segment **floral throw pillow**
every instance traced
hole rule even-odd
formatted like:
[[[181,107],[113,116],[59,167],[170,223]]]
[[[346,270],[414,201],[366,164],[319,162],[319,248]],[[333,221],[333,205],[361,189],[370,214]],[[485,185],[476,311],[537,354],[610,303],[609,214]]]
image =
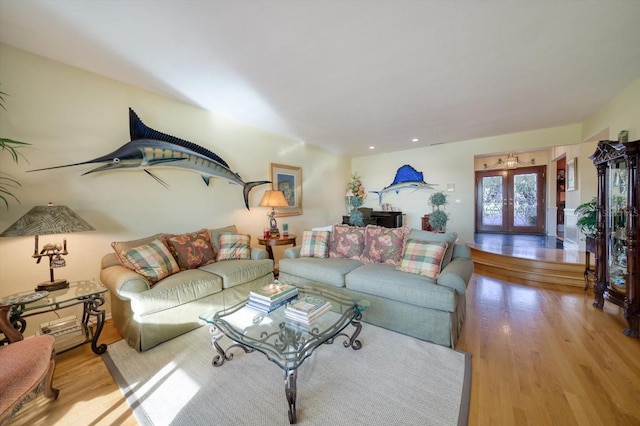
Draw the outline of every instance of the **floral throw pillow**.
[[[333,232],[330,237],[329,258],[343,258],[359,260],[364,248],[365,236],[364,228],[345,225],[335,225]]]
[[[380,263],[396,265],[400,262],[403,250],[405,234],[409,231],[407,227],[395,228],[386,228],[372,225],[368,225],[365,229],[365,242],[363,252],[359,260],[364,263]]]
[[[210,233],[206,228],[199,231],[177,235],[165,235],[164,238],[165,243],[175,258],[181,270],[194,269],[215,262],[216,255],[210,240]]]
[[[300,257],[308,257],[327,258],[328,256],[330,231],[322,231],[304,230],[303,232],[302,243],[300,253]]]
[[[434,279],[438,277],[441,271],[441,267],[448,244],[445,242],[435,242],[421,241],[412,239],[408,239],[405,244],[401,260],[396,269],[406,272],[422,275]]]
[[[146,278],[153,284],[172,274],[181,271],[178,265],[168,249],[159,238],[146,245],[140,246],[121,253],[133,267],[136,272],[142,275]]]
[[[217,254],[216,260],[220,261],[224,260],[251,259],[250,236],[245,234],[227,233],[219,234],[219,250]]]

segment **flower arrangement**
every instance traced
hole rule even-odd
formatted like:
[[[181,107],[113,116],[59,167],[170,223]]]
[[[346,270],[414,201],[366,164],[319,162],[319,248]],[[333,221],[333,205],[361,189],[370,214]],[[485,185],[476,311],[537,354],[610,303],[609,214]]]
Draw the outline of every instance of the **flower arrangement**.
[[[366,193],[365,189],[362,184],[360,176],[356,173],[351,175],[351,181],[347,184],[348,193],[353,197],[357,197],[363,200],[366,198]]]
[[[347,186],[347,195],[351,209],[349,223],[354,226],[362,226],[364,225],[362,213],[357,209],[362,206],[364,198],[366,198],[366,192],[364,187],[362,184],[360,176],[356,173],[351,175],[351,179]]]

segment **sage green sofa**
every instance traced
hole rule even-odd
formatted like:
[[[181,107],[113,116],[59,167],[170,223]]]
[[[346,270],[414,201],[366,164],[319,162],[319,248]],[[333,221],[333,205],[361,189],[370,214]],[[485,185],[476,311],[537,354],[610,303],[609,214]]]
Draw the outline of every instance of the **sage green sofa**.
[[[436,280],[421,275],[400,271],[393,265],[377,263],[365,264],[356,259],[334,258],[300,257],[301,246],[287,249],[279,263],[279,281],[298,286],[314,285],[314,287],[340,293],[353,298],[370,300],[371,306],[363,313],[363,321],[388,329],[446,346],[455,347],[466,313],[466,290],[473,272],[473,262],[468,247],[456,243],[458,236],[454,233],[443,234],[411,229],[408,238],[424,241],[446,241],[452,250],[451,260],[444,264]]]
[[[225,260],[219,261],[194,269],[181,270],[159,281],[153,286],[144,276],[122,265],[115,253],[108,253],[102,259],[100,278],[102,282],[109,290],[111,297],[111,310],[112,318],[118,330],[129,345],[139,351],[144,351],[204,324],[198,316],[211,309],[223,309],[247,298],[250,291],[274,281],[273,260],[269,259],[267,251],[261,248],[251,248],[251,259]],[[237,233],[235,225],[223,228],[210,230],[211,242],[217,251],[219,247],[217,237],[222,233]],[[131,247],[148,244],[163,234],[158,234],[127,243]]]

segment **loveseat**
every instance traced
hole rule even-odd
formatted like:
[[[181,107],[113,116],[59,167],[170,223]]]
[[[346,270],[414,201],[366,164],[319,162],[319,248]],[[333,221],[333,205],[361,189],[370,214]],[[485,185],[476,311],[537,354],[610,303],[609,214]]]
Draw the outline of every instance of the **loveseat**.
[[[198,231],[179,235],[158,234],[132,241],[112,243],[113,251],[102,258],[100,280],[110,290],[112,318],[120,333],[130,346],[139,351],[144,351],[204,324],[198,316],[211,309],[223,309],[247,298],[250,290],[274,282],[273,262],[263,248],[250,248],[250,236],[239,233],[234,225],[223,228]]]
[[[457,233],[436,233],[403,227],[391,229],[369,225],[365,228],[351,227],[347,225],[334,225],[331,230],[304,230],[301,246],[285,250],[284,258],[279,261],[280,281],[298,286],[312,285],[316,288],[337,292],[356,299],[367,299],[372,305],[363,313],[363,321],[388,329],[446,346],[455,347],[466,313],[465,293],[473,271],[473,264],[468,247],[456,243]]]

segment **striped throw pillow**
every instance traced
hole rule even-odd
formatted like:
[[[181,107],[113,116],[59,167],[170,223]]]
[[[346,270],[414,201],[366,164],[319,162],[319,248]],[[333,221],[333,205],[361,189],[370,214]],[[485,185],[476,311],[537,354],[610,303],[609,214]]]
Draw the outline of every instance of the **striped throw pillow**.
[[[219,235],[219,248],[216,260],[218,261],[244,259],[251,259],[250,236],[245,234],[229,233],[224,233]]]
[[[308,257],[327,258],[328,255],[330,231],[322,231],[304,230],[303,232],[302,243],[300,253],[300,257]]]
[[[168,249],[160,239],[156,239],[148,244],[131,249],[121,254],[132,265],[134,270],[149,280],[152,285],[172,274],[180,271],[180,268]]]
[[[402,271],[425,276],[434,279],[438,277],[441,271],[441,267],[448,244],[445,242],[432,242],[408,239],[405,243],[401,261],[397,268]]]

